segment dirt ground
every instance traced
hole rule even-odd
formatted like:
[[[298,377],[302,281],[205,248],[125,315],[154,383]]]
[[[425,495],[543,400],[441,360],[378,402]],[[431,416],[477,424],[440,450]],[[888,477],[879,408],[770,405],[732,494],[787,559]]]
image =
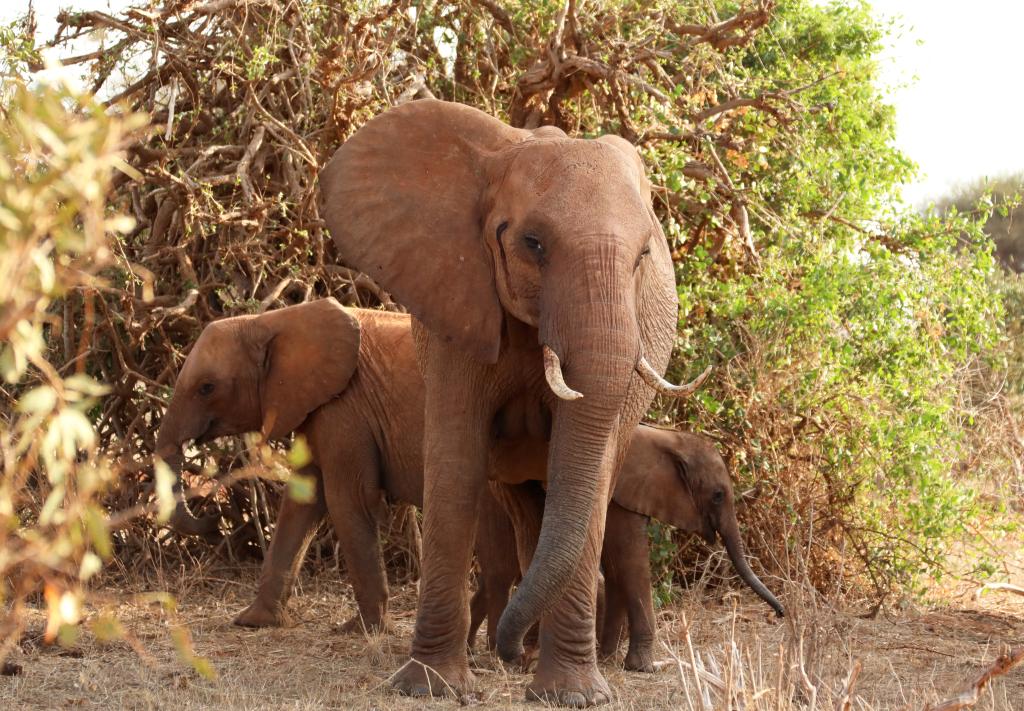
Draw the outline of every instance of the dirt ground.
[[[355,611],[350,588],[332,575],[304,576],[290,606],[299,624],[289,629],[248,630],[231,625],[232,616],[247,604],[255,587],[256,568],[244,568],[172,590],[179,602],[178,618],[191,629],[196,651],[210,660],[217,677],[207,681],[179,660],[168,632],[174,621],[158,605],[134,597],[142,591],[102,590],[132,638],[103,644],[85,631],[73,648],[47,647],[40,642],[43,614],[35,611],[29,630],[10,660],[21,672],[0,678],[0,707],[16,709],[91,708],[160,709],[443,709],[467,704],[496,709],[540,708],[522,701],[527,676],[504,668],[492,654],[477,651],[471,662],[479,684],[474,696],[428,702],[392,694],[386,681],[407,653],[414,618],[415,584],[393,589],[394,634],[372,636],[342,634],[338,629]],[[863,668],[853,688],[852,709],[915,709],[958,692],[1007,645],[1024,645],[1024,597],[995,592],[977,599],[967,592],[948,608],[902,610],[897,616],[860,617],[853,612],[817,609],[787,599],[789,617],[779,622],[751,595],[710,591],[703,598],[660,613],[659,640],[666,665],[654,675],[626,673],[610,662],[603,669],[617,697],[610,709],[723,709],[726,694],[734,700],[730,708],[762,709],[833,708],[855,659]],[[1024,710],[1024,665],[996,681],[976,709]],[[695,675],[691,663],[704,669]]]

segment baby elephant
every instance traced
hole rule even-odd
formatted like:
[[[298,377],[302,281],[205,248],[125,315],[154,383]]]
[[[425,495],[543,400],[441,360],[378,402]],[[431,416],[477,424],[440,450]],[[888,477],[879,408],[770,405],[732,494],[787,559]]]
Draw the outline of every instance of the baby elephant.
[[[629,648],[623,665],[629,670],[653,672],[655,627],[647,527],[649,516],[685,531],[700,534],[710,545],[720,536],[738,575],[782,617],[782,605],[750,569],[744,555],[735,512],[733,491],[726,464],[709,439],[690,433],[641,425],[635,432],[617,480],[608,512],[601,560],[605,581],[604,620],[598,619],[599,655],[605,658],[616,654],[624,621],[628,620]],[[507,561],[515,559],[504,551],[515,544],[502,539],[503,525],[498,514],[490,513],[489,535],[484,538],[492,548],[477,551],[479,555],[495,561],[481,567],[481,586],[473,600],[471,638],[485,615],[489,618],[488,643],[493,644],[494,628],[518,574],[518,569]]]
[[[157,438],[157,454],[179,472],[182,445],[193,440],[199,445],[220,436],[259,431],[267,438],[280,438],[294,431],[307,437],[314,462],[302,472],[317,479],[317,495],[307,504],[285,498],[261,573],[256,600],[235,619],[236,624],[255,627],[288,625],[286,603],[307,546],[327,511],[334,524],[356,596],[359,614],[345,624],[348,630],[387,627],[388,588],[377,532],[385,495],[394,500],[419,506],[422,502],[423,385],[416,363],[409,316],[373,310],[346,309],[330,298],[257,315],[228,318],[207,325],[183,365]],[[172,527],[185,534],[211,535],[218,521],[196,520],[182,502],[172,518]]]

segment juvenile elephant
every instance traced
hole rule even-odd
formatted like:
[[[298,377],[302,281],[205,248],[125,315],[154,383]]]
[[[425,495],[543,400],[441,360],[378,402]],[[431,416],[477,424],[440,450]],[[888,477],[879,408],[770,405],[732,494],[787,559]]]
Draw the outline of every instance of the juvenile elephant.
[[[623,624],[628,618],[629,648],[623,664],[627,670],[654,672],[655,615],[653,605],[647,524],[649,517],[702,536],[710,545],[720,536],[739,576],[781,616],[784,612],[780,603],[751,570],[745,558],[735,511],[733,492],[727,466],[710,440],[695,434],[641,425],[635,432],[618,477],[609,507],[601,559],[605,584],[604,618],[597,621],[600,642],[599,655],[606,659],[617,651]],[[510,589],[518,578],[519,570],[514,557],[507,553],[515,543],[508,541],[511,525],[503,519],[501,510],[485,507],[485,517],[481,525],[489,532],[479,540],[480,586],[473,598],[470,643],[485,615],[488,619],[487,637],[489,647],[494,645],[495,624],[507,601]]]
[[[306,549],[325,513],[329,512],[351,577],[359,612],[345,627],[381,628],[387,626],[387,582],[378,539],[378,522],[383,510],[382,496],[418,506],[422,503],[423,384],[415,362],[408,315],[341,307],[334,299],[324,299],[253,316],[241,316],[213,322],[205,328],[184,362],[157,437],[157,454],[179,471],[182,445],[193,440],[199,445],[220,436],[259,431],[267,438],[278,438],[295,431],[307,437],[314,463],[303,472],[317,479],[317,495],[308,504],[285,498],[262,570],[256,600],[234,620],[239,625],[260,627],[289,624],[285,605]],[[217,520],[196,521],[185,503],[179,503],[171,526],[185,533],[210,534]]]
[[[612,694],[597,666],[594,635],[595,583],[609,495],[631,434],[656,393],[687,394],[695,386],[673,386],[662,380],[677,329],[677,297],[668,245],[652,209],[650,190],[639,155],[627,141],[612,135],[593,140],[572,139],[556,128],[515,129],[473,108],[434,100],[418,100],[396,107],[371,120],[344,143],[320,173],[320,210],[343,260],[373,277],[415,316],[414,334],[426,387],[424,449],[424,536],[420,598],[410,660],[390,680],[395,689],[413,695],[460,692],[472,686],[466,647],[469,619],[467,582],[492,439],[550,442],[546,501],[519,495],[518,486],[498,487],[512,515],[520,550],[531,563],[497,626],[497,651],[507,662],[520,658],[525,632],[540,620],[540,658],[526,697],[575,707],[608,702]]]

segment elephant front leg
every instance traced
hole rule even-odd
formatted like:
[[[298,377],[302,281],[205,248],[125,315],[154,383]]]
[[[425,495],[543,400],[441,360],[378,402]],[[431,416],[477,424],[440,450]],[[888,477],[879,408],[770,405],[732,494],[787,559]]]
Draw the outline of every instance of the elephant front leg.
[[[600,641],[599,656],[603,661],[616,655],[620,640],[622,628],[626,621],[627,610],[620,583],[613,575],[608,573],[608,567],[606,564],[605,591],[605,603],[603,613],[603,617],[599,619],[600,632],[599,637]]]
[[[617,650],[623,620],[628,617],[629,647],[624,662],[624,668],[631,671],[654,672],[656,668],[654,657],[655,623],[652,593],[649,546],[647,535],[647,518],[611,502],[607,510],[606,532],[602,554],[605,569],[607,602],[605,625],[601,639],[600,656],[605,657],[614,655]]]
[[[485,489],[481,503],[476,546],[476,552],[480,573],[480,587],[472,602],[472,621],[469,640],[470,649],[477,629],[486,615],[487,621],[487,649],[494,651],[496,644],[496,632],[498,621],[507,604],[512,586],[517,582],[520,574],[514,528],[509,516],[494,494]]]
[[[462,397],[451,383],[443,384],[447,392],[437,392],[439,384],[428,379],[424,457],[423,556],[417,616],[410,659],[391,679],[392,686],[401,693],[416,696],[457,696],[470,690],[474,681],[469,669],[466,643],[469,626],[468,581],[482,491],[486,481],[488,414],[476,411],[476,393]]]
[[[269,549],[261,570],[256,599],[234,619],[234,624],[247,627],[274,627],[291,626],[292,622],[286,608],[293,584],[312,538],[326,511],[320,471],[308,467],[302,474],[315,477],[317,483],[315,497],[311,502],[301,503],[287,496],[281,507]]]

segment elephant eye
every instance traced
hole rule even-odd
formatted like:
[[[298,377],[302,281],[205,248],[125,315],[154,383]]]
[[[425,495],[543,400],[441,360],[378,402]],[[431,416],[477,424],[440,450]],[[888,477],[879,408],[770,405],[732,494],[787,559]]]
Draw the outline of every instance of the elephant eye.
[[[543,254],[544,250],[543,246],[537,237],[531,234],[527,234],[523,237],[523,241],[528,250],[539,255]]]
[[[213,393],[215,387],[214,383],[210,382],[206,382],[201,384],[197,391],[199,395],[204,397],[208,396]]]
[[[650,246],[646,246],[641,252],[638,256],[634,265],[634,271],[638,268],[643,260],[650,254]]]
[[[725,498],[725,491],[720,489],[715,491],[712,495],[711,500],[714,505],[720,505],[724,502]]]

